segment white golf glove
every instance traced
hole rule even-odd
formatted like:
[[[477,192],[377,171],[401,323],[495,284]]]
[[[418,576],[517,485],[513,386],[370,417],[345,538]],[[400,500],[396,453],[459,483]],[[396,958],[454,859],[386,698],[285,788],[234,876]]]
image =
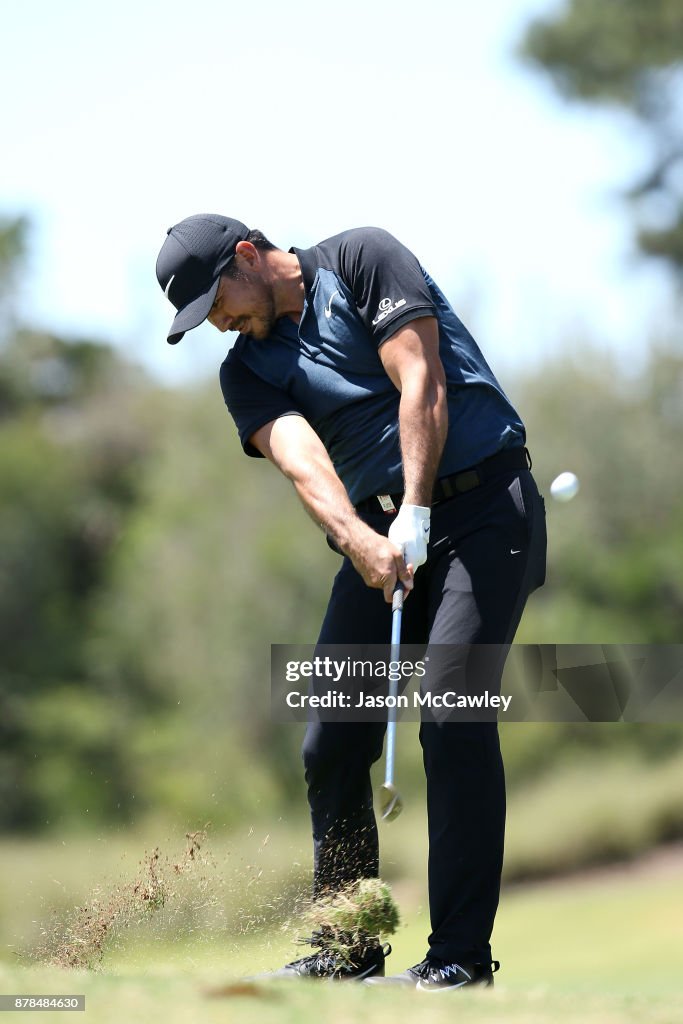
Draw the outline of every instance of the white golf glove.
[[[427,549],[430,533],[430,520],[431,508],[418,506],[403,503],[400,508],[398,513],[389,530],[388,539],[402,549],[405,562],[413,565],[414,571],[427,560]]]

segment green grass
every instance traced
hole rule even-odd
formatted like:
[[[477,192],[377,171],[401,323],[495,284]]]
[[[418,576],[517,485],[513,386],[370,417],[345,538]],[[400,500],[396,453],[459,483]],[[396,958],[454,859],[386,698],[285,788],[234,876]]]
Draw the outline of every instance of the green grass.
[[[502,985],[492,991],[463,992],[432,997],[415,993],[376,991],[358,985],[320,985],[315,982],[258,986],[250,992],[213,997],[207,994],[221,984],[207,972],[190,976],[175,972],[158,972],[154,974],[61,978],[43,970],[24,977],[21,991],[80,993],[86,996],[86,1011],[82,1018],[74,1015],[67,1019],[82,1019],[93,1024],[176,1024],[234,1022],[245,1024],[346,1024],[362,1020],[378,1024],[393,1024],[408,1020],[427,1024],[456,1021],[492,1024],[543,1024],[573,1022],[584,1024],[680,1024],[679,1000],[660,995],[635,997],[616,994],[567,994],[539,986],[524,992],[506,990]],[[17,990],[17,977],[0,970],[0,986],[4,992]],[[38,1022],[56,1019],[54,1013],[32,1012],[31,1019]]]
[[[0,961],[18,959],[63,932],[78,916],[78,909],[96,901],[105,906],[119,889],[126,891],[137,878],[145,878],[145,855],[159,846],[165,860],[173,864],[180,860],[187,843],[181,830],[159,825],[140,831],[94,836],[43,837],[39,839],[6,839],[0,843]],[[232,834],[210,835],[195,869],[184,876],[171,877],[173,893],[164,907],[149,915],[144,940],[154,945],[171,941],[175,937],[234,935],[237,942],[269,921],[278,926],[289,918],[308,887],[310,838],[302,827],[277,823],[270,833],[265,829],[246,826]],[[140,929],[115,927],[112,934],[114,948],[127,943]]]
[[[594,756],[586,756],[580,761],[539,777],[537,781],[528,783],[510,798],[506,843],[506,872],[508,878],[536,877],[567,872],[588,864],[606,863],[639,855],[656,844],[683,835],[683,799],[680,794],[683,775],[683,754],[661,762],[641,767],[633,757],[623,756],[601,762]]]
[[[624,756],[598,763],[593,755],[585,754],[581,760],[538,775],[510,794],[506,844],[505,877],[508,881],[561,874],[584,866],[637,856],[658,842],[683,836],[683,808],[680,780],[683,775],[683,753],[648,765]],[[97,886],[105,887],[133,878],[141,857],[156,846],[174,856],[183,850],[186,825],[152,822],[134,832],[114,828],[80,836],[60,831],[38,838],[0,838],[0,961],[13,949],[33,947],[40,939],[40,925],[55,914],[62,919]],[[206,888],[217,902],[213,915],[200,909],[199,893],[192,906],[178,911],[185,929],[218,925],[242,932],[285,912],[281,894],[290,905],[295,894],[305,890],[311,859],[309,822],[302,814],[298,819],[248,823],[236,829],[209,834],[209,846],[216,863],[214,872],[207,872]],[[400,887],[401,900],[418,906],[426,900],[427,833],[424,791],[418,788],[408,790],[404,815],[381,830],[382,877]]]
[[[346,1024],[361,1018],[392,1024],[405,1018],[453,1019],[451,1003],[412,1001],[411,994],[380,993],[350,986],[270,988],[247,995],[210,999],[205,992],[251,972],[277,966],[302,952],[293,940],[306,931],[301,915],[310,869],[309,823],[303,819],[245,826],[211,835],[201,851],[207,857],[176,881],[164,904],[112,931],[99,972],[67,971],[44,967],[26,954],[74,921],[75,909],[98,895],[103,901],[119,887],[128,892],[145,858],[157,845],[173,865],[185,849],[184,828],[151,822],[138,831],[111,831],[93,835],[54,834],[36,839],[7,838],[0,841],[0,992],[85,992],[88,998],[87,1021],[178,1024],[193,1021],[288,1022]],[[575,868],[611,858],[637,855],[663,834],[680,835],[680,756],[650,767],[643,775],[628,758],[597,766],[587,758],[524,787],[510,799],[505,885],[494,937],[494,954],[503,964],[494,992],[459,993],[458,1020],[513,1024],[580,1020],[585,1024],[681,1024],[683,991],[680,950],[683,946],[683,850],[680,846],[667,856],[560,880],[512,886],[509,880]],[[426,905],[426,824],[423,794],[411,791],[404,815],[382,830],[382,876],[390,882],[403,914],[388,967],[397,971],[423,958],[429,926]]]
[[[504,892],[494,939],[494,953],[503,963],[495,990],[430,998],[406,993],[374,992],[358,986],[302,984],[261,986],[249,993],[210,998],[206,992],[229,984],[245,974],[278,965],[297,952],[291,941],[296,931],[283,934],[275,926],[265,934],[252,930],[240,934],[239,916],[219,917],[210,930],[185,931],[170,904],[153,919],[128,931],[106,955],[99,972],[68,971],[0,962],[0,992],[86,993],[87,1021],[105,1024],[122,1021],[173,1024],[221,1021],[316,1024],[322,1019],[333,1024],[348,1024],[359,1019],[391,1024],[406,1017],[420,1021],[453,1020],[452,998],[457,998],[458,1020],[496,1024],[536,1024],[579,1020],[584,1024],[680,1024],[683,998],[679,952],[683,946],[683,879],[681,850],[639,866],[594,872],[568,880],[520,886]],[[413,888],[397,885],[397,894],[403,894],[404,923],[392,941],[395,949],[388,964],[397,971],[421,958],[429,923]],[[174,942],[166,924],[180,924]],[[48,1014],[37,1012],[32,1019],[47,1019]]]

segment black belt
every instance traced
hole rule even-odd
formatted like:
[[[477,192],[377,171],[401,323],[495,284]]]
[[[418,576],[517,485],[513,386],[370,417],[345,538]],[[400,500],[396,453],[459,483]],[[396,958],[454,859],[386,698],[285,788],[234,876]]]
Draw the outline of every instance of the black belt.
[[[496,474],[507,471],[531,468],[531,458],[526,448],[517,447],[503,450],[474,466],[437,480],[434,486],[432,496],[432,505],[472,490]],[[385,495],[375,495],[360,501],[355,507],[359,513],[374,513],[381,511],[391,514],[397,511],[403,500],[403,493]]]

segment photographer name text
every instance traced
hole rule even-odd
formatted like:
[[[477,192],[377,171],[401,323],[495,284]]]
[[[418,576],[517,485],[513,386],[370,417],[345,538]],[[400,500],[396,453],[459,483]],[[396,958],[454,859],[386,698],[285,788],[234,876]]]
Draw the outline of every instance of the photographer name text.
[[[416,691],[411,695],[401,694],[396,696],[366,693],[360,690],[353,698],[347,693],[335,689],[319,694],[305,694],[298,691],[289,691],[285,696],[286,703],[289,708],[358,709],[388,708],[405,709],[411,707],[411,699],[413,708],[477,709],[503,708],[507,712],[513,697],[485,692],[478,694],[460,694],[455,691],[431,692],[420,693]]]

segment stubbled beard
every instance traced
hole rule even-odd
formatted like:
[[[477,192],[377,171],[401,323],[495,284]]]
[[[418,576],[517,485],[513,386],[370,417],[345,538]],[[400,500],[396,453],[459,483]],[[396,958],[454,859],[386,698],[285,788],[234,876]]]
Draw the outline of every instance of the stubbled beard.
[[[259,340],[266,340],[270,335],[277,320],[274,301],[272,297],[268,294],[259,305],[258,309],[249,319],[249,335]]]

